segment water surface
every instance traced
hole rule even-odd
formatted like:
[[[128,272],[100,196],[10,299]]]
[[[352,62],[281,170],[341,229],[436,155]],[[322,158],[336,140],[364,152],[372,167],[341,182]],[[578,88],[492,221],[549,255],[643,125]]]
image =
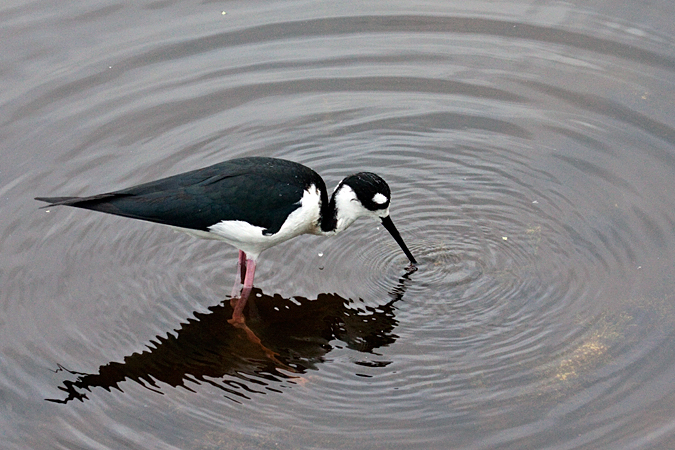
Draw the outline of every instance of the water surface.
[[[675,446],[674,245],[675,239],[674,6],[669,2],[647,5],[619,1],[586,3],[396,2],[337,3],[272,1],[247,3],[145,2],[129,6],[100,0],[69,4],[18,2],[0,7],[0,149],[0,308],[0,390],[4,407],[0,427],[7,448],[176,449],[234,448],[649,449]],[[248,323],[251,335],[226,323],[237,252],[223,243],[200,241],[159,226],[70,208],[38,209],[37,195],[89,195],[122,188],[237,157],[256,155],[282,157],[317,169],[331,188],[344,176],[363,169],[377,172],[392,186],[392,218],[420,265],[412,272],[398,246],[378,223],[361,220],[337,238],[304,236],[264,252],[258,267],[255,306]]]

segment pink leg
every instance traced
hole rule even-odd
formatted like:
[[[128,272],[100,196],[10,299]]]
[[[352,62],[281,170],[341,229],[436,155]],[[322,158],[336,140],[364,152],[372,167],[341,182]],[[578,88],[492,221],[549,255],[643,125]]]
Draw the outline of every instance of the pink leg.
[[[240,276],[240,280],[242,284],[243,283],[245,278],[246,268],[246,253],[241,250],[239,250],[238,265],[238,271]]]
[[[244,321],[243,310],[246,304],[249,295],[252,289],[256,265],[255,261],[251,259],[246,259],[246,270],[243,289],[239,298],[235,305],[231,322],[238,323],[243,323]]]
[[[235,279],[235,282],[232,289],[231,298],[231,302],[234,307],[234,299],[238,297],[239,291],[239,284],[244,282],[246,270],[246,255],[243,251],[239,250],[239,254]],[[236,278],[239,277],[239,279]]]

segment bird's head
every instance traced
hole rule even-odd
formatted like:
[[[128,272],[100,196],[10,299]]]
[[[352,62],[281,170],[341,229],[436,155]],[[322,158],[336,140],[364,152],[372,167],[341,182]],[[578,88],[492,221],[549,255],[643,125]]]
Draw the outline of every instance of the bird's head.
[[[345,229],[355,220],[359,217],[366,216],[370,216],[376,218],[381,218],[389,215],[390,194],[390,189],[386,182],[376,174],[368,172],[362,172],[347,177],[341,181],[335,189],[334,198],[335,198],[338,222],[338,229]]]
[[[345,178],[339,183],[334,192],[335,210],[337,222],[336,233],[349,227],[358,217],[372,217],[381,221],[383,225],[391,234],[409,259],[413,265],[417,263],[402,239],[389,216],[389,208],[391,196],[391,191],[387,183],[378,175],[368,172],[361,172]]]

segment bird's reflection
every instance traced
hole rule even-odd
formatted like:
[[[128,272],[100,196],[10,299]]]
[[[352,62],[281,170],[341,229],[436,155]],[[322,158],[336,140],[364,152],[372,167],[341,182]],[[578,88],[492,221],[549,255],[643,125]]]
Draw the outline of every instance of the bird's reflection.
[[[255,300],[248,308],[246,325],[238,326],[227,323],[233,312],[229,300],[209,308],[209,313],[197,313],[175,332],[164,337],[157,336],[147,350],[125,357],[123,362],[113,362],[100,366],[97,374],[78,373],[61,367],[58,369],[74,376],[75,380],[65,380],[59,388],[68,395],[64,398],[46,400],[63,404],[75,399],[85,401],[93,388],[100,387],[108,391],[114,388],[121,391],[120,382],[132,380],[151,390],[160,392],[158,382],[174,387],[181,387],[192,390],[186,383],[209,384],[221,389],[228,398],[236,401],[249,398],[247,394],[278,390],[279,386],[292,384],[309,369],[316,369],[333,347],[335,340],[342,341],[346,347],[362,352],[373,352],[376,348],[392,344],[397,338],[393,331],[397,324],[394,304],[403,298],[406,282],[414,269],[410,269],[400,278],[397,286],[390,291],[390,300],[382,306],[370,307],[334,294],[321,294],[314,300],[296,297],[287,300],[278,295],[266,296],[257,287],[250,295]]]

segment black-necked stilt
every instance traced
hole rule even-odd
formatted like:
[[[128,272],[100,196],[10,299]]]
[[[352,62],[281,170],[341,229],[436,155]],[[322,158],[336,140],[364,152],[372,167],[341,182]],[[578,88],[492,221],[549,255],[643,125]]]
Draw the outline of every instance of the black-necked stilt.
[[[359,217],[367,216],[379,219],[397,242],[412,264],[417,263],[389,217],[390,189],[386,182],[376,174],[363,172],[346,177],[337,186],[329,200],[324,180],[314,171],[300,164],[286,160],[262,157],[250,157],[236,159],[118,191],[87,197],[37,197],[39,201],[50,202],[49,206],[64,205],[88,209],[167,225],[201,238],[222,240],[239,249],[238,273],[244,286],[241,294],[235,302],[237,284],[232,293],[234,311],[232,321],[243,322],[243,310],[252,287],[257,259],[263,250],[302,234],[333,235],[347,228]]]

